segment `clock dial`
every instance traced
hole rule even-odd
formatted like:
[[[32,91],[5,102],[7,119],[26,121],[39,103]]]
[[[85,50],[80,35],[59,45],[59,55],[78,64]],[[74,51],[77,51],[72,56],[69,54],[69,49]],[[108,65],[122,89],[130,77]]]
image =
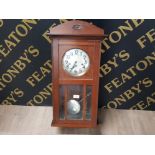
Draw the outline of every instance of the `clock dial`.
[[[85,74],[89,68],[90,64],[90,60],[88,54],[84,51],[80,49],[72,49],[68,51],[64,54],[62,62],[63,66],[63,69],[68,73],[73,76],[81,76]]]

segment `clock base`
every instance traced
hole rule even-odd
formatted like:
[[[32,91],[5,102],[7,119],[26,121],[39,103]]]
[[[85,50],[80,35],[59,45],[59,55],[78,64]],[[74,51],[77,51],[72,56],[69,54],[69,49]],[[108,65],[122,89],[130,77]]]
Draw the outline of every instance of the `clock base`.
[[[74,122],[76,121],[72,122],[74,121],[67,123],[62,122],[64,121],[60,122],[62,121],[56,122],[53,120],[51,124],[52,127],[60,127],[64,128],[62,127],[69,128],[96,128],[97,127],[97,123],[93,124],[95,123],[91,124],[93,123],[89,121],[83,122],[83,120],[80,124],[80,122]]]

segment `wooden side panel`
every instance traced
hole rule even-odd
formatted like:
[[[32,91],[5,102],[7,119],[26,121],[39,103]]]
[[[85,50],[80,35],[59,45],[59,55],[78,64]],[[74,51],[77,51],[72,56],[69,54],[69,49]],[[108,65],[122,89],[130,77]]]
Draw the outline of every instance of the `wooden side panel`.
[[[100,61],[101,54],[100,50],[101,52],[100,48],[101,49],[100,43],[101,42],[97,41],[95,43],[95,48],[96,54],[94,56],[95,60],[97,60],[95,63],[94,68],[94,72],[93,79],[95,83],[93,86],[93,100],[92,98],[93,103],[92,106],[93,104],[92,113],[92,117],[93,115],[92,119],[93,125],[96,126],[97,120],[98,103],[99,85],[99,77]]]
[[[58,62],[59,58],[58,51],[58,39],[54,39],[53,41],[52,52],[52,81],[53,85],[52,83],[53,94],[52,98],[53,108],[54,109],[53,112],[53,123],[54,123],[58,120],[59,116],[58,113],[59,115],[59,104],[58,106],[59,100],[59,83],[58,76],[59,78],[58,66],[59,66]]]

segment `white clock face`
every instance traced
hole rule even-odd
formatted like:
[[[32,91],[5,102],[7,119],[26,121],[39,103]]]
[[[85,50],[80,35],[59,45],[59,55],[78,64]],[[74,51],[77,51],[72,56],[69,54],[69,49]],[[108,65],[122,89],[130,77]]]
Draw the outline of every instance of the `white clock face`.
[[[71,49],[65,53],[63,57],[62,63],[63,65],[63,69],[71,75],[74,76],[81,76],[85,74],[89,68],[90,64],[90,60],[88,54],[84,51],[80,49]]]

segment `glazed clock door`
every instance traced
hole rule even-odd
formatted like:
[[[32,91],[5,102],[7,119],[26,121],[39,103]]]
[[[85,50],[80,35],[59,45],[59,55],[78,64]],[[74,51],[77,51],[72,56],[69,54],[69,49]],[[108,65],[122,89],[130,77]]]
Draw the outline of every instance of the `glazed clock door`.
[[[59,108],[60,106],[59,113],[60,120],[91,120],[92,97],[92,90],[91,86],[82,85],[78,84],[73,84],[75,85],[62,85],[60,88],[60,99],[59,104],[60,102]]]
[[[97,53],[95,53],[94,41],[87,41],[83,40],[79,41],[61,40],[59,42],[59,76],[60,80],[65,81],[71,80],[71,82],[74,81],[81,81],[83,78],[86,82],[87,79],[92,80],[93,80],[93,71],[92,69],[94,64],[95,66],[94,59],[96,57],[92,56]]]

